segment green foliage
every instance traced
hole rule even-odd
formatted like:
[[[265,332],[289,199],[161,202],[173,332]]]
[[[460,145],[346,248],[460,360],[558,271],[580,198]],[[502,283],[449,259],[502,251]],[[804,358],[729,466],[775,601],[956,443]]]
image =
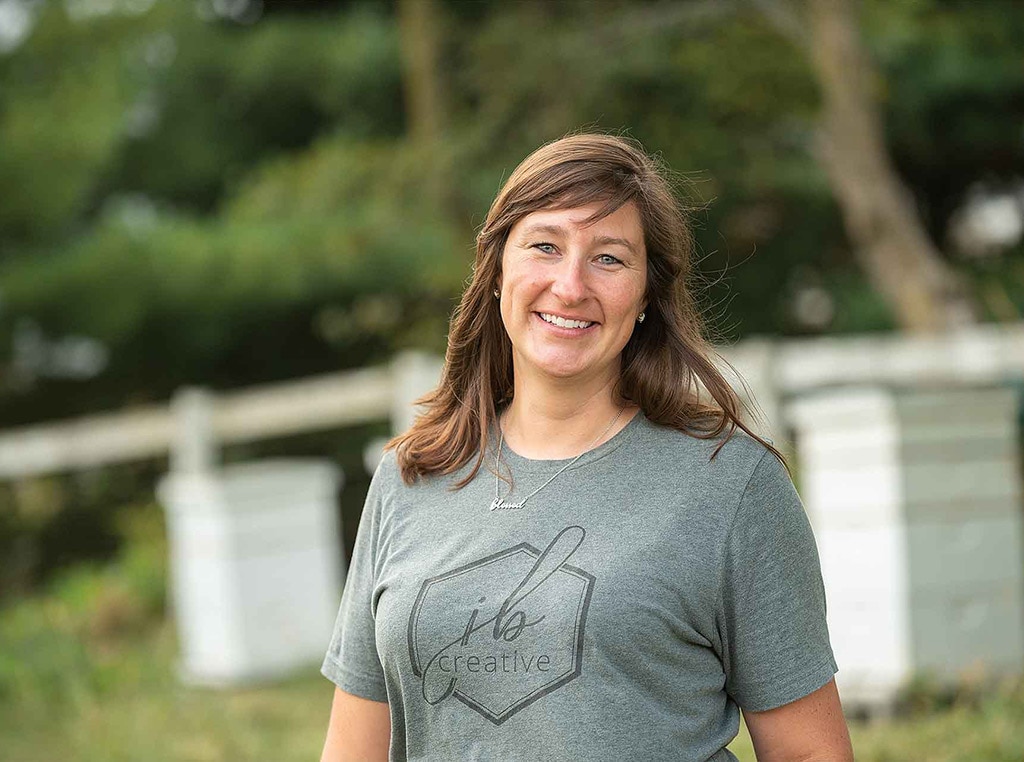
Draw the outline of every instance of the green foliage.
[[[120,514],[123,509],[132,514],[137,504],[151,499],[152,483],[165,464],[154,462],[141,462],[76,473],[29,477],[0,485],[0,604],[29,590],[64,570],[85,560],[95,563],[105,562],[114,557],[127,537],[135,537],[136,530],[123,524]]]
[[[359,7],[341,17],[280,20],[243,31],[219,25],[199,24],[195,18],[183,18],[169,38],[175,60],[161,72],[153,91],[153,107],[158,114],[152,129],[125,143],[119,159],[106,178],[107,193],[131,190],[196,211],[211,212],[233,185],[242,180],[253,164],[304,149],[313,138],[327,131],[337,131],[358,139],[397,135],[401,127],[401,100],[395,30],[392,23],[370,5]]]
[[[189,4],[159,0],[145,13],[110,12],[73,20],[59,3],[44,3],[30,37],[0,64],[0,184],[19,191],[0,198],[0,253],[59,242],[118,193],[143,193],[168,204],[209,212],[254,162],[305,147],[313,137],[330,129],[355,137],[398,135],[402,124],[396,36],[393,24],[373,5],[356,6],[342,17],[280,20],[245,31],[199,21]]]
[[[122,513],[121,530],[127,545],[116,561],[104,566],[78,566],[64,571],[51,582],[48,596],[17,603],[0,611],[0,705],[16,703],[27,710],[43,713],[93,697],[100,698],[124,677],[123,670],[130,667],[120,661],[120,655],[159,623],[165,609],[167,552],[163,534],[162,514],[156,505],[127,507]]]
[[[59,9],[50,9],[27,42],[6,61],[8,79],[21,84],[48,36],[58,35],[52,54],[69,41],[111,41],[98,61],[110,60],[135,87],[131,104],[101,102],[83,85],[79,96],[112,124],[106,151],[90,153],[90,178],[66,205],[55,206],[58,197],[6,194],[0,201],[0,334],[8,345],[19,320],[28,317],[49,336],[72,332],[102,341],[113,359],[102,381],[87,388],[43,380],[25,397],[0,396],[0,419],[12,423],[119,405],[125,398],[164,398],[182,382],[232,386],[377,362],[412,342],[441,349],[451,300],[468,269],[467,246],[458,244],[450,224],[423,204],[423,162],[397,137],[402,127],[396,27],[377,4],[354,5],[340,15],[282,18],[244,30],[200,21],[188,5],[163,1],[141,15],[113,13],[74,23]],[[3,154],[15,171],[38,178],[42,188],[72,190],[16,146]],[[22,202],[34,216],[23,237],[2,216],[15,217]],[[12,90],[8,114],[33,114]],[[37,130],[36,140],[59,146],[61,139]],[[66,103],[73,124],[83,114]]]
[[[885,76],[879,96],[885,112],[888,144],[898,168],[917,196],[932,234],[941,243],[945,238],[945,226],[968,186],[980,180],[1004,184],[1021,175],[1024,164],[1024,143],[1019,138],[1019,125],[1024,112],[1024,72],[1020,64],[1019,41],[1024,33],[1024,14],[1016,4],[1003,2],[976,3],[969,0],[906,0],[897,3],[875,0],[866,7],[867,38]]]
[[[10,246],[54,241],[65,235],[89,206],[95,183],[115,154],[123,137],[125,113],[141,88],[129,62],[137,44],[128,34],[132,25],[119,18],[81,24],[73,22],[56,3],[43,4],[33,33],[11,57],[0,61],[0,186],[10,190],[0,197],[0,256]]]
[[[412,246],[410,240],[396,237],[394,228],[385,228],[380,221],[357,217],[357,210],[348,209],[329,216],[301,216],[232,221],[217,225],[183,217],[164,217],[142,232],[115,225],[105,225],[75,248],[49,260],[36,260],[8,268],[4,273],[7,301],[13,311],[31,308],[38,318],[50,325],[61,319],[112,344],[131,334],[150,311],[194,316],[196,329],[208,331],[214,339],[232,326],[211,324],[214,317],[240,313],[257,306],[268,309],[330,294],[344,296],[427,285],[432,276],[430,255],[443,246],[443,231],[419,229],[420,246]],[[68,299],[84,290],[92,292],[90,301]]]
[[[117,379],[127,369],[156,398],[182,379],[233,385],[365,361],[417,340],[440,349],[451,301],[468,272],[473,233],[502,178],[535,145],[584,125],[613,130],[626,128],[695,181],[682,186],[710,207],[695,220],[703,271],[715,284],[706,296],[719,336],[729,341],[749,332],[804,332],[791,312],[791,295],[805,272],[824,283],[850,282],[832,294],[839,308],[831,330],[875,330],[891,323],[855,293],[871,290],[848,254],[839,217],[811,152],[817,96],[806,58],[749,5],[701,13],[698,4],[586,3],[450,5],[442,74],[447,80],[448,134],[444,146],[413,146],[405,138],[398,30],[390,8],[377,4],[338,4],[334,13],[272,15],[250,28],[201,21],[189,5],[161,0],[144,13],[109,13],[74,21],[56,4],[47,4],[29,40],[0,62],[2,83],[0,181],[19,190],[0,199],[0,256],[38,252],[4,271],[0,336],[9,335],[17,318],[29,316],[51,333],[81,332],[106,342],[115,358],[101,394],[81,398],[79,410],[125,397]],[[869,3],[865,17],[872,47],[888,74],[883,95],[899,162],[918,174],[938,232],[971,170],[1012,145],[1020,153],[1015,119],[976,118],[958,103],[1013,103],[1023,85],[1012,42],[1024,15],[968,10],[964,4],[917,0],[904,3]],[[278,337],[303,352],[279,354],[276,369],[251,355],[254,336]],[[438,167],[454,167],[451,208],[441,211],[427,190]],[[40,393],[61,409],[55,388]]]

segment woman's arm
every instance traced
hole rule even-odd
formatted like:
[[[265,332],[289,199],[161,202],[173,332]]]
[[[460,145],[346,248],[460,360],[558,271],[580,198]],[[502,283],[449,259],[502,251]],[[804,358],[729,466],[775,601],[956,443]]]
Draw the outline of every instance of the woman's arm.
[[[821,688],[802,698],[774,709],[761,712],[743,711],[744,719],[752,740],[758,762],[853,762],[853,751],[835,683],[833,678]]]
[[[388,762],[391,727],[388,702],[373,701],[353,695],[336,688],[333,701],[328,731],[320,762]]]

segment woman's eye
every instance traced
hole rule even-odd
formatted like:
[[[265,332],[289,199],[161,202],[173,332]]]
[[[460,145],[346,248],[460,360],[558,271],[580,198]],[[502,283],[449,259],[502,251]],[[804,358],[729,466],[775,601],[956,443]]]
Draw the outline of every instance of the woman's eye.
[[[599,256],[599,261],[603,264],[610,265],[617,264],[621,264],[621,260],[620,260],[612,255],[604,254]]]
[[[555,253],[555,249],[554,245],[546,243],[538,243],[533,246],[545,253]]]

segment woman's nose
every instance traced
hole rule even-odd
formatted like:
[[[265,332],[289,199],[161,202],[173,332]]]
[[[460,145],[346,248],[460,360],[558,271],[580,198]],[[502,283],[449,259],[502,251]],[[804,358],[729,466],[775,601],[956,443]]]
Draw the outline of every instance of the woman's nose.
[[[551,286],[551,292],[566,304],[574,304],[583,300],[587,292],[587,287],[583,263],[576,258],[567,256],[557,265],[554,281]]]

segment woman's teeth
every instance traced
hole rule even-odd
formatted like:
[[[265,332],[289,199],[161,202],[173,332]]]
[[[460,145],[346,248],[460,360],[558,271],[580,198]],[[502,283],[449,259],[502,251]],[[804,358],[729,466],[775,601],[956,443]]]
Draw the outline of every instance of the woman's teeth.
[[[593,322],[565,319],[558,316],[552,315],[545,313],[538,313],[544,321],[564,328],[572,328],[579,329],[589,327]]]

